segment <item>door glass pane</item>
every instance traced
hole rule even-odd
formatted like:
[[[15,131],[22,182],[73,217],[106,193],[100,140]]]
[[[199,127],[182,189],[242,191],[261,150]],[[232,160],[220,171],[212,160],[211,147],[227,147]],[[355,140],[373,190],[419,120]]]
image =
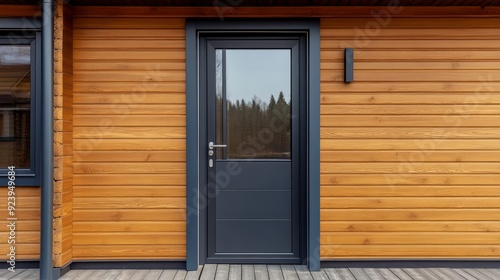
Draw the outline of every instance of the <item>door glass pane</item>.
[[[290,159],[291,143],[291,120],[290,116],[291,100],[291,51],[287,49],[229,49],[225,50],[218,50],[217,54],[217,112],[216,116],[217,136],[217,144],[226,143],[227,147],[224,158],[231,159]],[[217,155],[219,159],[224,152],[220,151]]]
[[[30,168],[30,103],[31,99],[30,92],[31,87],[30,46],[26,45],[0,45],[0,168],[5,168],[8,166],[14,166],[17,168]]]

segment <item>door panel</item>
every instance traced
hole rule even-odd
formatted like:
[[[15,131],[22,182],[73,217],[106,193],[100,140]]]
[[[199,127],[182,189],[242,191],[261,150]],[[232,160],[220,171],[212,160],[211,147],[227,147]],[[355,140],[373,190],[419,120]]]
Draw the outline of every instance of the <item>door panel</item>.
[[[290,191],[262,190],[264,191],[246,191],[222,190],[218,192],[217,201],[216,217],[218,220],[229,219],[290,219],[291,215],[291,195]],[[258,205],[254,204],[258,201]]]
[[[231,189],[236,190],[266,190],[265,186],[269,184],[273,185],[273,189],[278,190],[289,190],[291,185],[291,176],[276,176],[276,174],[283,174],[290,171],[292,167],[290,161],[285,162],[281,161],[237,161],[233,160],[229,161],[221,160],[217,160],[217,164],[216,168],[219,173],[225,170],[235,169],[239,173],[235,176],[231,176]],[[265,164],[267,168],[262,168],[261,163]],[[254,175],[258,173],[258,177]]]
[[[207,165],[208,193],[207,226],[207,262],[299,262],[299,125],[299,39],[242,38],[238,39],[211,38],[206,41],[206,55],[207,129],[207,140],[215,144],[214,148],[207,146],[208,161]]]
[[[290,245],[292,242],[290,231],[291,223],[290,219],[280,220],[253,219],[255,220],[217,220],[217,229],[219,232],[217,235],[217,247],[216,249],[218,253],[229,253],[240,254],[244,252],[248,254],[256,254],[264,252],[269,254],[274,253],[281,253],[290,251]],[[278,236],[281,238],[274,238]]]

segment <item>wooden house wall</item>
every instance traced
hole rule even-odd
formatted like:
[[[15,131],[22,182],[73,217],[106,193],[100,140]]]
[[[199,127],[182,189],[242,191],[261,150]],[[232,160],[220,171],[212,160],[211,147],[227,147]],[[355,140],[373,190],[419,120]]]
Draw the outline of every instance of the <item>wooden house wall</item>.
[[[499,108],[496,71],[500,69],[497,18],[392,18],[385,27],[373,17],[325,19],[321,20],[321,245],[322,259],[357,258],[456,258],[497,257],[499,246],[497,217],[500,192],[498,186],[499,144],[496,122]],[[75,19],[75,114],[74,119],[75,147],[79,152],[75,159],[74,214],[74,259],[117,258],[140,258],[146,254],[151,258],[183,258],[185,254],[184,204],[185,94],[184,75],[184,20],[148,17],[93,18],[88,16]],[[342,50],[346,47],[355,47],[355,83],[343,84]]]
[[[185,218],[186,196],[185,71],[185,19],[131,17],[127,18],[85,17],[74,17],[74,114],[73,118],[74,154],[73,201],[73,259],[185,259],[186,229]]]
[[[496,18],[403,18],[372,17],[321,19],[321,259],[438,258],[498,258],[500,254],[499,222],[500,206],[500,20]],[[343,83],[343,49],[347,47],[354,47],[354,83]]]

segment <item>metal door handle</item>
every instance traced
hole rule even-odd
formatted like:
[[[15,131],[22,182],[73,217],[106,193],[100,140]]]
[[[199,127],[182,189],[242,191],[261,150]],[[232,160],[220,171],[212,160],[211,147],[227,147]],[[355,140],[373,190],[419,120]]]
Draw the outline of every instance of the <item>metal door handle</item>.
[[[224,144],[219,144],[217,145],[212,142],[209,142],[209,146],[208,144],[210,150],[212,150],[214,148],[225,148],[228,146]]]

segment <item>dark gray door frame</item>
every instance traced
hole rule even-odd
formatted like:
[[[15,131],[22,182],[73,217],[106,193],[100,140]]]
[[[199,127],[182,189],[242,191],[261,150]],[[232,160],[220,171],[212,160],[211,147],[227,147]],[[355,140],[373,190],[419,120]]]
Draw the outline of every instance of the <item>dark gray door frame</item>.
[[[205,221],[200,216],[200,210],[206,207],[206,198],[200,195],[201,184],[200,167],[200,160],[204,145],[200,140],[205,132],[206,126],[203,120],[206,112],[200,101],[200,86],[205,84],[204,78],[200,74],[199,69],[204,66],[199,57],[199,37],[204,33],[216,32],[217,34],[234,32],[239,35],[246,32],[266,34],[301,33],[307,35],[307,104],[306,129],[305,138],[307,145],[304,165],[307,166],[305,185],[307,196],[306,215],[305,219],[306,231],[305,254],[303,258],[303,263],[308,265],[310,270],[320,270],[320,243],[319,239],[320,230],[319,155],[319,142],[320,66],[320,49],[319,20],[315,19],[301,20],[188,20],[186,24],[186,85],[187,157],[187,232],[186,265],[187,270],[196,270],[205,260],[206,245],[203,240],[206,227]]]

